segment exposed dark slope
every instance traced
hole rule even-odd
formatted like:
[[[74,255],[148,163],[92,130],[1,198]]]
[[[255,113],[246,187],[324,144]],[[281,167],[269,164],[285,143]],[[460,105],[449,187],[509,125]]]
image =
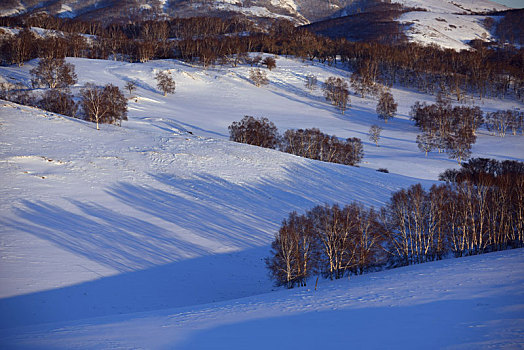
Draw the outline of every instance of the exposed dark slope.
[[[395,21],[396,18],[408,10],[398,4],[374,3],[370,6],[368,2],[368,6],[355,8],[358,10],[363,11],[355,14],[321,21],[304,26],[307,29],[317,34],[332,38],[344,38],[353,41],[376,41],[385,43],[400,42],[406,39],[403,33],[403,25]]]

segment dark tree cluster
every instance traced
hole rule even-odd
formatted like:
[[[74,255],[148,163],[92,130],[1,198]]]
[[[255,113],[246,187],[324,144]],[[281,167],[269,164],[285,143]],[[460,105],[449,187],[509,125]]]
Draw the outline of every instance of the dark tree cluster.
[[[481,177],[488,177],[494,179],[501,176],[507,176],[511,177],[520,176],[524,176],[524,162],[509,160],[499,161],[494,159],[484,158],[473,158],[462,164],[460,169],[449,169],[439,175],[439,180],[454,183],[467,181],[475,184],[479,182]]]
[[[30,106],[37,106],[38,102],[38,98],[28,89],[25,87],[20,85],[16,85],[8,83],[0,83],[0,99],[14,102],[20,104]]]
[[[356,165],[363,159],[363,148],[361,140],[357,138],[350,138],[343,140],[336,137],[322,133],[319,129],[300,129],[296,130],[290,129],[286,131],[283,135],[280,135],[275,125],[266,118],[255,118],[251,116],[245,116],[241,121],[232,123],[229,127],[230,140],[237,142],[249,144],[267,148],[277,149],[284,152],[311,159],[348,165]]]
[[[514,9],[506,12],[503,17],[496,21],[495,30],[495,34],[501,41],[505,42],[509,42],[511,44],[517,44],[524,45],[524,9]]]
[[[232,123],[228,128],[230,135],[230,140],[241,143],[244,143],[257,146],[274,149],[278,147],[279,143],[279,135],[276,126],[266,118],[255,118],[251,116],[245,116],[241,121]]]
[[[380,82],[378,61],[370,59],[363,59],[358,61],[354,68],[355,69],[351,76],[350,80],[351,86],[357,95],[359,95],[363,98],[367,95],[378,96],[382,89],[382,85]]]
[[[524,163],[513,161],[500,162],[488,159],[474,159],[464,165],[462,169],[448,171],[441,176],[450,182],[433,186],[427,191],[419,184],[393,193],[388,203],[379,211],[364,208],[361,204],[353,203],[343,208],[336,206],[318,206],[300,216],[293,212],[284,221],[272,244],[270,257],[266,259],[266,264],[272,277],[278,285],[284,285],[290,288],[296,285],[305,285],[308,278],[318,273],[331,278],[340,278],[347,274],[357,274],[380,268],[389,268],[427,262],[453,256],[459,257],[524,246]]]
[[[512,135],[516,136],[520,129],[521,134],[524,134],[524,113],[516,110],[501,110],[495,112],[487,113],[485,118],[485,122],[486,128],[494,134],[496,134],[501,137],[504,137],[508,131],[511,131]]]
[[[333,135],[328,135],[323,133],[318,129],[314,128],[312,129],[300,129],[296,130],[290,129],[285,132],[281,139],[280,149],[284,152],[311,159],[354,166],[362,160],[363,156],[363,147],[360,139],[356,138],[350,138],[342,140]]]
[[[435,149],[439,152],[447,152],[451,158],[455,159],[460,163],[461,160],[468,158],[471,153],[471,147],[476,141],[476,131],[483,122],[483,114],[479,107],[470,107],[458,106],[454,107],[439,94],[436,104],[429,105],[417,102],[412,106],[410,115],[422,132],[417,138],[417,143],[420,150],[427,153]]]
[[[329,206],[318,206],[300,216],[295,212],[291,213],[287,220],[283,221],[282,225],[272,244],[271,256],[266,259],[266,264],[277,285],[284,285],[290,288],[296,285],[302,286],[306,285],[308,277],[320,273],[324,276],[333,279],[338,279],[349,273],[360,274],[382,263],[384,256],[384,251],[381,247],[384,234],[377,212],[372,209],[367,209],[357,203],[353,203],[342,208],[337,205]]]
[[[73,117],[77,116],[78,105],[74,102],[73,95],[68,91],[63,91],[55,89],[45,91],[42,99],[39,104],[39,107],[43,109],[51,112],[68,116]]]

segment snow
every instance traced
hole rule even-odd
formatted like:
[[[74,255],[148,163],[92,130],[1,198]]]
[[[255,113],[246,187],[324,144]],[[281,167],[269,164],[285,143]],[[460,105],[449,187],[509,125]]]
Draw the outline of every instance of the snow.
[[[485,18],[484,16],[478,16],[451,14],[427,12],[409,12],[400,16],[397,21],[403,24],[409,24],[409,28],[405,32],[411,41],[421,44],[435,44],[441,47],[459,50],[470,49],[468,42],[475,39],[487,41],[491,39],[489,31],[483,27],[482,22]]]
[[[443,261],[365,275],[332,282],[322,281],[316,291],[311,287],[292,290],[285,290],[229,301],[150,312],[29,326],[24,328],[0,330],[4,345],[12,348],[29,349],[145,348],[166,349],[246,349],[291,348],[314,349],[319,347],[348,346],[370,349],[417,349],[422,348],[441,349],[518,348],[524,344],[524,320],[522,313],[524,306],[524,277],[521,272],[524,268],[524,249]],[[40,296],[30,296],[25,299],[36,299]]]
[[[430,12],[443,13],[463,13],[480,12],[503,11],[508,9],[508,7],[493,1],[485,0],[393,0],[392,2],[401,4],[408,7],[425,9]]]
[[[308,20],[298,13],[295,12],[293,8],[290,4],[283,4],[278,0],[276,5],[281,6],[285,10],[290,12],[297,16],[296,18],[291,16],[274,13],[267,8],[262,6],[240,6],[235,2],[219,2],[212,5],[219,10],[238,12],[248,16],[263,17],[285,19],[300,25],[308,24],[310,22]],[[276,0],[272,0],[273,3]]]
[[[434,44],[444,48],[448,48],[456,50],[467,50],[471,49],[467,42],[476,39],[486,41],[492,40],[489,30],[484,27],[482,23],[486,16],[472,15],[472,13],[484,13],[494,11],[503,11],[509,8],[505,6],[492,1],[466,0],[455,1],[445,0],[394,0],[394,2],[402,4],[407,7],[424,9],[427,11],[413,11],[402,14],[396,21],[407,26],[404,32],[410,41],[424,45]]]
[[[306,75],[315,74],[321,82],[333,74],[348,79],[348,73],[340,68],[279,56],[276,69],[268,73],[270,85],[258,88],[249,82],[249,66],[204,69],[174,60],[160,60],[142,64],[67,58],[75,67],[80,82],[71,89],[76,95],[85,82],[123,86],[130,80],[137,82],[137,90],[129,100],[129,119],[120,127],[104,124],[98,132],[94,124],[0,100],[0,197],[0,342],[8,348],[233,348],[281,346],[311,348],[323,338],[322,344],[352,343],[357,346],[404,348],[408,330],[415,329],[413,348],[429,343],[439,347],[509,346],[522,344],[522,282],[523,249],[376,273],[337,282],[321,281],[319,289],[274,290],[263,261],[280,223],[293,209],[302,212],[318,204],[358,200],[369,206],[381,207],[393,191],[421,181],[425,187],[434,184],[439,173],[458,164],[443,154],[430,154],[426,159],[415,144],[417,131],[407,114],[415,100],[433,102],[433,97],[396,87],[391,90],[399,105],[398,117],[385,124],[375,116],[375,99],[352,96],[352,107],[343,115],[324,100],[320,89],[310,92],[303,86]],[[228,141],[228,125],[246,115],[267,116],[280,129],[318,127],[324,132],[342,137],[361,137],[366,157],[359,168],[325,163]],[[481,129],[472,156],[524,160],[524,137],[498,138]],[[5,81],[30,83],[29,70],[37,64],[33,60],[22,67],[0,67],[0,75]],[[155,72],[169,70],[177,83],[176,93],[165,97],[156,89]],[[513,100],[484,99],[476,102],[486,111],[524,106]],[[384,129],[378,148],[366,138],[370,124],[380,124]],[[375,323],[384,337],[370,336]],[[385,166],[391,174],[374,171]],[[286,334],[303,334],[298,340]],[[435,327],[443,332],[432,335]]]
[[[298,6],[294,0],[271,0],[271,4],[272,6],[284,8],[289,10],[293,12],[297,12]]]

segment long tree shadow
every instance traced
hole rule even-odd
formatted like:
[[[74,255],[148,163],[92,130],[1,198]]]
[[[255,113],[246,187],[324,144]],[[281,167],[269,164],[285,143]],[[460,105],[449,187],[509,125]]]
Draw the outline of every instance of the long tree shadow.
[[[235,252],[211,255],[175,262],[138,271],[129,272],[71,286],[0,299],[0,329],[14,328],[39,324],[78,320],[96,317],[142,312],[195,305],[240,298],[271,291],[271,283],[265,273],[265,268],[262,259],[267,255],[269,247],[264,246],[258,248]]]
[[[393,191],[412,181],[393,174],[382,174],[372,170],[309,161],[284,168],[278,178],[261,177],[258,182],[236,183],[208,174],[197,174],[186,180],[170,174],[151,174],[153,180],[147,187],[121,181],[107,189],[107,193],[123,205],[110,208],[106,205],[74,199],[65,207],[39,201],[35,202],[25,201],[22,207],[16,210],[14,219],[2,220],[1,224],[46,240],[68,251],[113,268],[122,274],[63,288],[0,299],[0,328],[5,328],[42,323],[177,307],[232,299],[269,291],[271,287],[263,260],[269,253],[269,245],[278,229],[280,223],[292,210],[303,211],[319,204],[337,202],[344,204],[357,199],[371,205],[381,205]]]
[[[185,255],[201,255],[206,251],[198,246],[178,237],[175,233],[141,219],[126,215],[96,203],[87,203],[71,200],[72,204],[81,210],[81,215],[53,204],[41,202],[22,201],[23,207],[15,210],[18,220],[1,220],[2,225],[32,234],[38,237],[49,241],[73,253],[78,254],[122,272],[145,268],[174,261]]]

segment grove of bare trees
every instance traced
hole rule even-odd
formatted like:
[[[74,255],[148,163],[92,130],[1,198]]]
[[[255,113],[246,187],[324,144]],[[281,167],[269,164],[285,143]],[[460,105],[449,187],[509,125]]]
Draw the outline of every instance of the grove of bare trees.
[[[385,254],[381,246],[383,238],[381,224],[377,212],[372,209],[367,209],[356,202],[341,208],[337,205],[317,206],[300,216],[294,211],[283,223],[272,244],[271,256],[266,259],[266,265],[277,285],[284,285],[290,288],[296,285],[302,286],[306,285],[308,277],[318,274],[334,279],[338,279],[349,273],[360,274],[378,265],[383,261]]]
[[[483,122],[483,114],[479,107],[453,106],[439,94],[437,99],[437,103],[432,105],[417,102],[412,106],[410,114],[412,119],[422,132],[417,138],[417,143],[420,150],[426,153],[436,149],[439,152],[447,152],[451,158],[456,159],[459,163],[463,160],[468,158],[471,153],[471,146],[476,142],[476,131]]]
[[[485,117],[485,124],[488,130],[500,137],[505,137],[508,131],[512,133],[515,137],[519,131],[524,135],[524,112],[520,112],[516,110],[499,110],[491,113],[487,113]]]
[[[355,165],[361,161],[363,157],[363,147],[360,139],[356,138],[349,138],[345,140],[340,139],[333,135],[328,135],[323,133],[318,129],[315,128],[311,129],[300,129],[296,130],[290,129],[285,132],[281,139],[280,149],[284,152],[307,158],[328,162],[350,165]]]
[[[349,88],[347,83],[342,78],[332,76],[327,79],[324,84],[323,91],[324,89],[324,96],[327,101],[329,101],[340,110],[343,115],[347,107],[350,102],[349,93]]]
[[[237,142],[245,143],[262,147],[277,149],[284,152],[303,157],[322,161],[350,165],[356,165],[363,159],[363,146],[361,140],[357,138],[340,139],[333,135],[328,135],[315,128],[311,129],[289,129],[282,135],[280,135],[275,125],[266,118],[255,118],[251,116],[245,116],[240,122],[234,122],[228,127],[230,135],[230,140]]]
[[[349,274],[358,274],[376,269],[409,265],[447,258],[471,255],[524,246],[524,163],[515,161],[500,162],[488,159],[473,159],[458,170],[447,171],[442,177],[450,182],[425,189],[419,184],[393,193],[388,203],[380,210],[368,209],[355,202],[346,206],[331,205],[318,206],[301,215],[294,212],[284,221],[271,246],[271,254],[266,260],[266,264],[277,285],[284,285],[290,288],[296,285],[305,285],[309,277],[319,274],[331,278],[340,278]]]
[[[228,127],[230,135],[230,140],[237,142],[268,148],[277,148],[279,141],[278,131],[275,125],[266,118],[255,118],[251,116],[245,116],[240,122],[234,122]]]

